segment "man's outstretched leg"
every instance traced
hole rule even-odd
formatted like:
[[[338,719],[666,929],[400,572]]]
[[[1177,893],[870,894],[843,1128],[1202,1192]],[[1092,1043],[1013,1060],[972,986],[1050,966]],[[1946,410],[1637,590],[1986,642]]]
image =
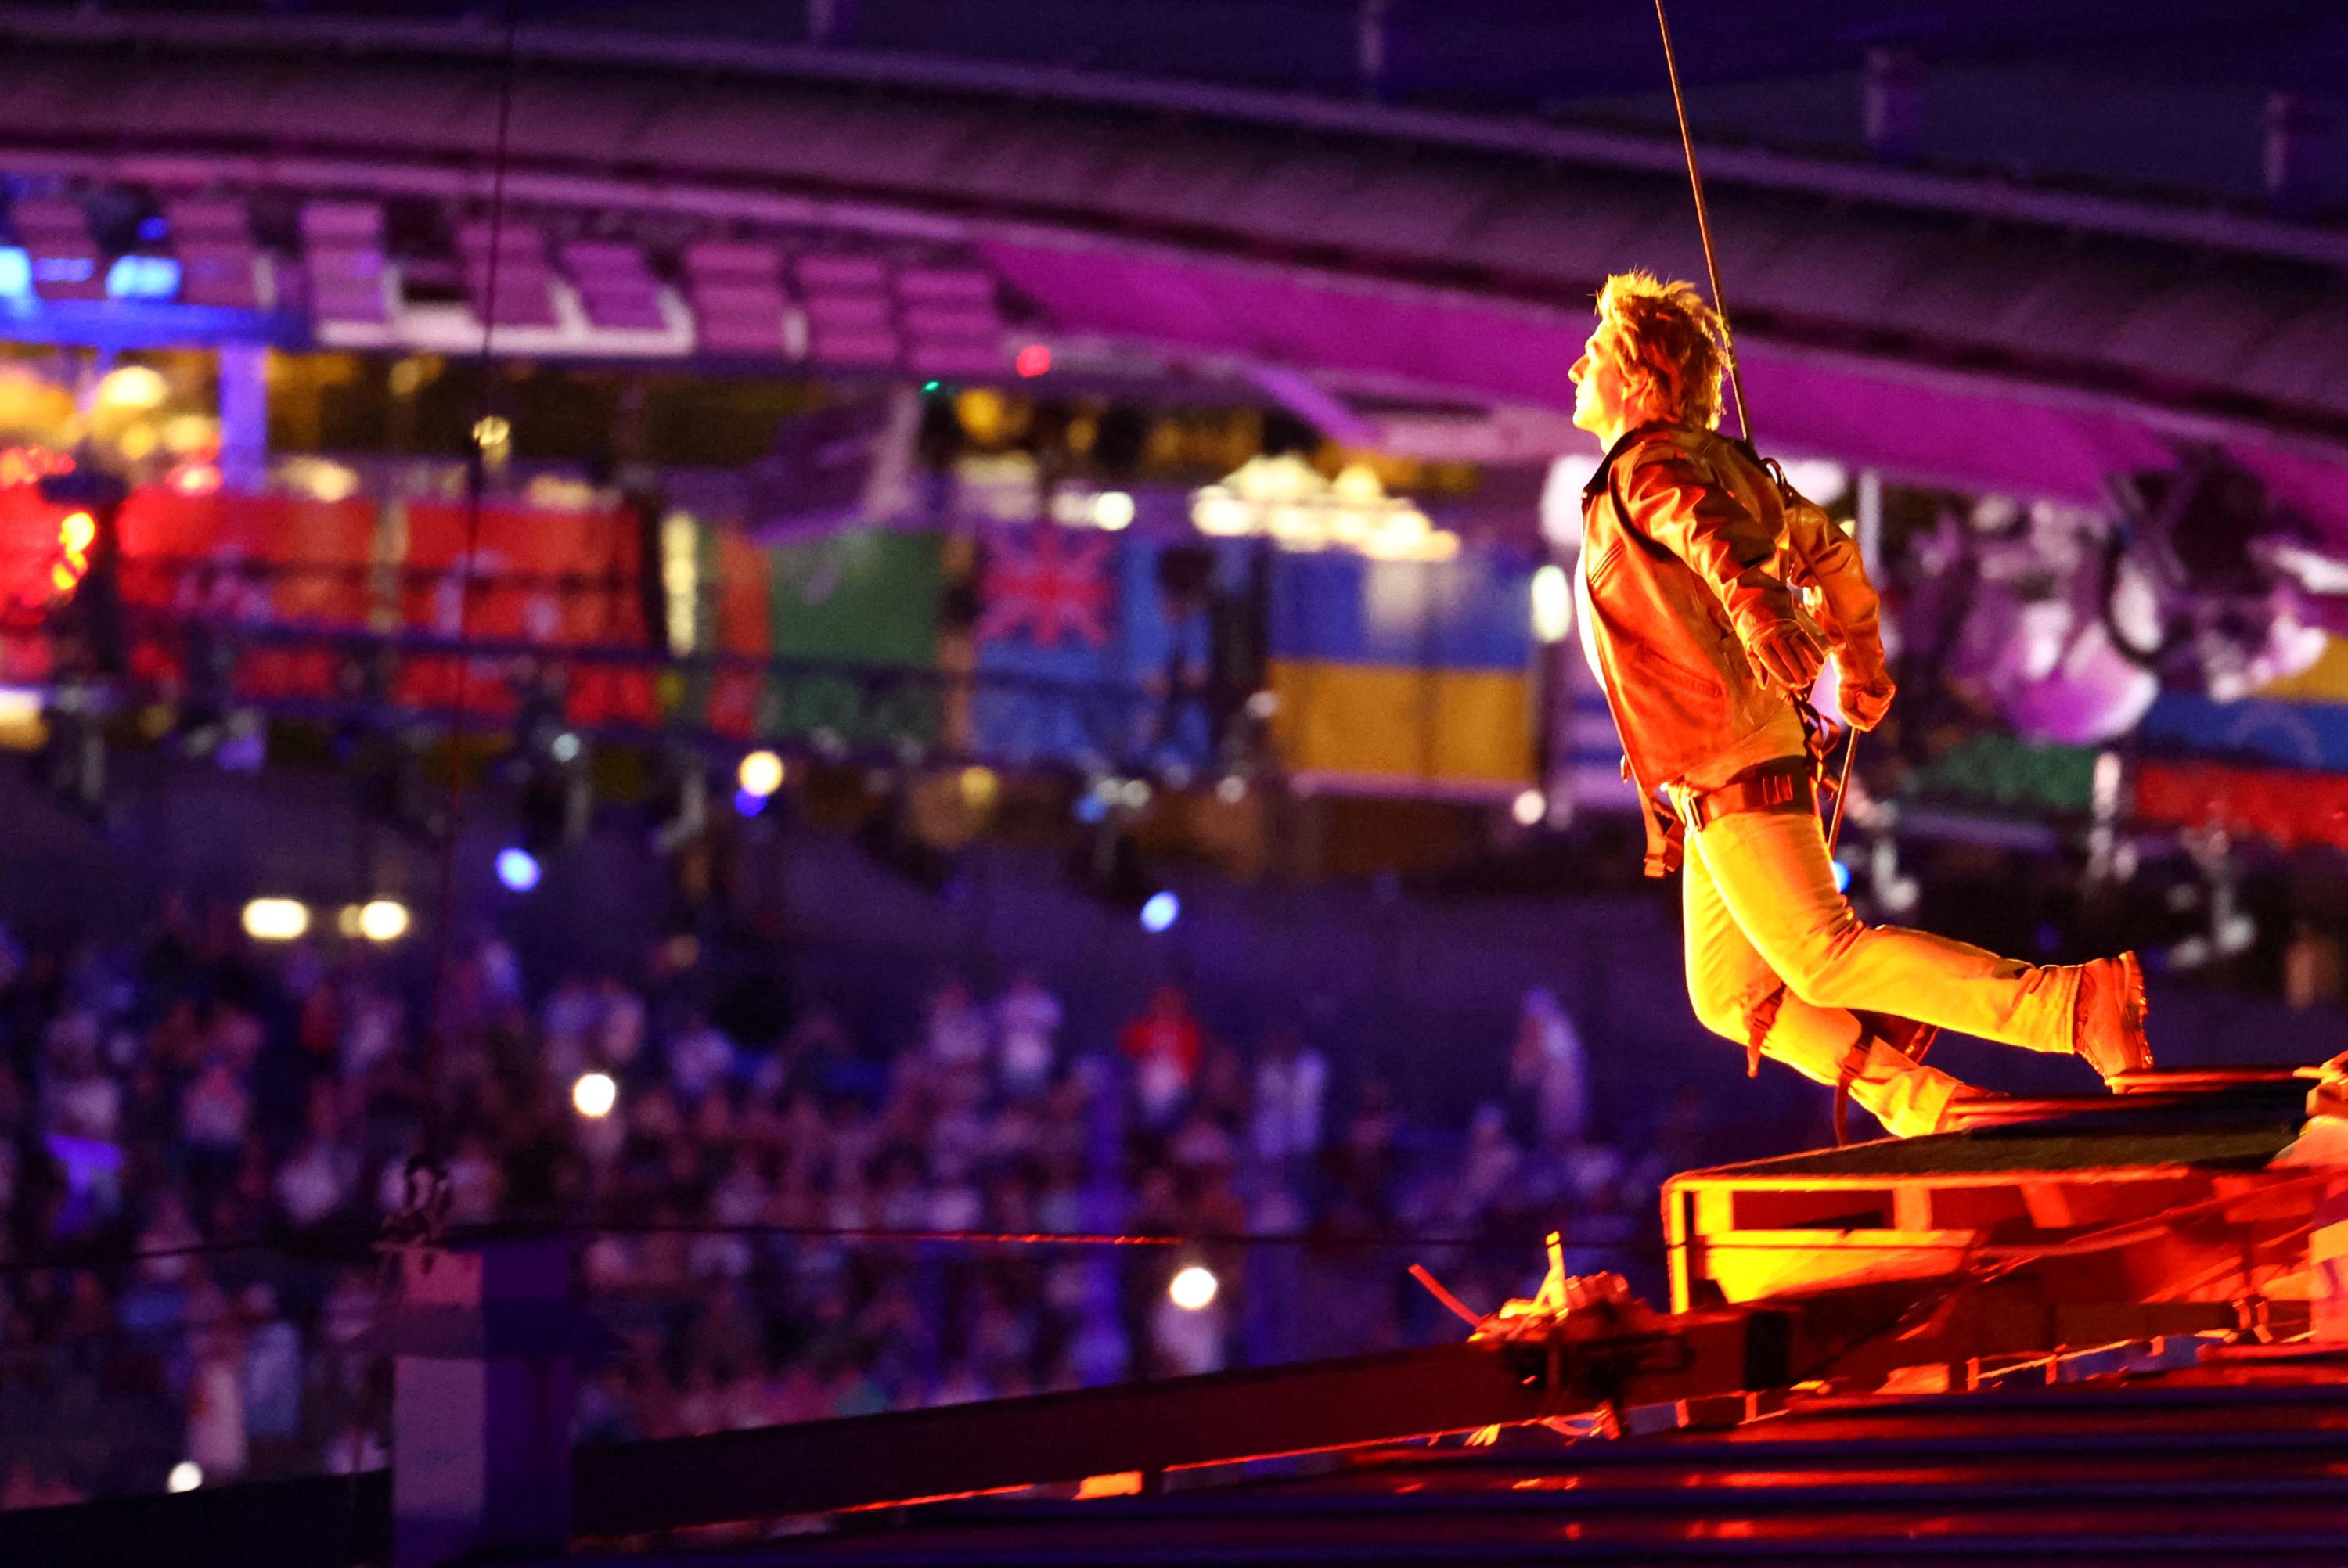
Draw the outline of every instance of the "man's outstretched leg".
[[[1687,865],[1701,864],[1735,924],[1796,998],[1821,1009],[1889,1013],[2028,1050],[2081,1056],[2103,1076],[2150,1065],[2140,975],[2131,954],[2079,966],[2039,966],[2005,958],[1972,945],[1912,930],[1866,926],[1837,889],[1818,819],[1806,811],[1748,811],[1720,817],[1687,835]]]
[[[1950,1103],[1978,1093],[1949,1074],[1915,1061],[1881,1040],[1868,1039],[1860,1020],[1848,1010],[1818,1007],[1793,994],[1739,927],[1699,856],[1690,853],[1683,868],[1684,922],[1689,992],[1698,1018],[1710,1030],[1832,1088],[1847,1084],[1851,1098],[1897,1137],[1917,1136],[1941,1131]]]

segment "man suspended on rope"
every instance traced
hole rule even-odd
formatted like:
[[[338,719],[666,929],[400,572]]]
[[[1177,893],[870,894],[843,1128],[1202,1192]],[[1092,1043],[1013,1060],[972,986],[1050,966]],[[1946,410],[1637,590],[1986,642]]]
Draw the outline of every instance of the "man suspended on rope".
[[[1598,323],[1574,367],[1575,421],[1608,448],[1584,495],[1583,564],[1576,583],[1584,650],[1605,692],[1648,822],[1648,874],[1683,870],[1687,979],[1695,1012],[1707,1029],[1747,1046],[1749,1071],[1765,1054],[1844,1091],[1900,1137],[1942,1130],[1952,1102],[1985,1094],[1916,1060],[1940,1027],[2037,1051],[2077,1054],[2104,1077],[2149,1066],[2141,973],[2133,953],[2077,966],[2034,966],[1922,932],[1865,925],[1839,892],[1816,805],[1818,773],[1807,697],[1827,658],[1836,662],[1842,714],[1862,732],[1880,723],[1894,695],[1877,630],[1877,597],[1843,531],[1741,444],[1715,434],[1728,343],[1721,321],[1692,286],[1633,272],[1610,278],[1598,298]]]

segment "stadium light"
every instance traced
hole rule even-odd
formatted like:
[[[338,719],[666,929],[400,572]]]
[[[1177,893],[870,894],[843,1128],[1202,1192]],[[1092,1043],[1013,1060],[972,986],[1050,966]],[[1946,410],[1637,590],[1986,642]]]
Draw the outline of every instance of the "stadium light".
[[[247,903],[242,909],[242,927],[248,936],[256,940],[272,941],[289,941],[302,937],[310,926],[310,912],[299,900],[283,897],[258,897]]]
[[[527,850],[515,845],[499,850],[496,859],[496,874],[499,882],[511,892],[527,892],[539,886],[541,871],[538,859]]]
[[[1105,491],[1095,497],[1091,504],[1092,518],[1097,526],[1107,531],[1120,531],[1132,524],[1137,515],[1137,505],[1131,494],[1121,491]]]
[[[412,925],[411,913],[405,905],[394,899],[377,898],[360,907],[357,917],[358,933],[367,940],[378,943],[390,943],[406,935]]]
[[[182,279],[181,262],[170,257],[126,254],[117,258],[109,267],[106,281],[106,293],[111,299],[170,300],[179,293]]]
[[[1553,563],[1538,568],[1531,579],[1531,626],[1536,639],[1544,643],[1560,642],[1570,634],[1573,623],[1574,602],[1571,586],[1563,569]]]
[[[98,405],[105,408],[140,411],[160,407],[169,397],[169,386],[161,374],[145,365],[124,365],[108,373],[98,383],[94,398]]]
[[[572,1102],[578,1113],[591,1119],[600,1119],[611,1113],[616,1105],[617,1089],[615,1081],[609,1074],[600,1071],[587,1071],[575,1081],[572,1091]]]
[[[787,770],[783,760],[773,751],[760,750],[747,753],[742,758],[737,770],[737,782],[744,792],[761,797],[770,796],[778,791],[786,781]]]
[[[43,692],[33,687],[0,686],[0,748],[21,751],[36,751],[46,744],[48,733],[45,715]]]
[[[1212,1303],[1218,1294],[1219,1283],[1212,1272],[1203,1266],[1194,1265],[1184,1267],[1174,1276],[1169,1286],[1169,1297],[1176,1307],[1187,1311],[1200,1311]]]

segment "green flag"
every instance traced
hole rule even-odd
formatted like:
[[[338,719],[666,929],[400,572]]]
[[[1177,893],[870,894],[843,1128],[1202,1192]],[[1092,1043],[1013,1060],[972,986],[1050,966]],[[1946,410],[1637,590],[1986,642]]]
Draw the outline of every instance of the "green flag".
[[[943,588],[942,534],[868,528],[768,548],[773,657],[779,667],[770,687],[767,732],[808,737],[824,732],[857,746],[881,742],[932,743],[940,730],[940,705],[935,682],[926,678],[891,682],[885,671],[931,672],[936,666]],[[872,666],[870,676],[791,671],[801,661]]]

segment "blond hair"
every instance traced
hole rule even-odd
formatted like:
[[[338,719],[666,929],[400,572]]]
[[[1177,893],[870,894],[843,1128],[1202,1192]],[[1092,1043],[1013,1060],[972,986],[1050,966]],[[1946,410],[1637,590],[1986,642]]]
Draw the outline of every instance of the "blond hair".
[[[1678,281],[1663,282],[1643,270],[1611,275],[1600,292],[1596,307],[1601,322],[1617,325],[1622,341],[1625,373],[1635,402],[1653,417],[1709,429],[1717,425],[1721,415],[1721,382],[1727,364],[1728,342],[1721,318],[1689,282]]]

